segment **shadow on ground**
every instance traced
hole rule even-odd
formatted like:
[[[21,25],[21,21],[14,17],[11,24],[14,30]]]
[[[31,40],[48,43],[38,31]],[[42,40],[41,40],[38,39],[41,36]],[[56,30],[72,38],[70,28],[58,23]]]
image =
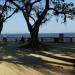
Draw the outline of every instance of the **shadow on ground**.
[[[44,75],[58,75],[60,73],[64,75],[74,75],[75,73],[75,59],[62,57],[56,56],[53,54],[48,54],[42,51],[37,52],[33,53],[32,51],[24,49],[23,50],[21,49],[17,49],[15,45],[14,47],[8,45],[6,46],[0,47],[1,48],[0,52],[1,51],[0,53],[3,53],[1,54],[0,55],[0,59],[1,63],[3,61],[16,64],[17,66],[17,64],[29,67],[37,71],[42,73]],[[61,52],[59,53],[63,53],[72,52],[72,49],[71,51],[67,49],[70,49],[72,46],[74,48],[73,44],[70,48],[70,45],[69,47],[65,45],[66,46],[59,45],[61,44],[57,45],[59,44],[53,44],[55,45],[50,45],[50,48],[48,48],[47,52],[51,52],[49,51],[56,53]],[[48,58],[56,59],[56,61],[51,61],[48,59],[47,61],[47,57]],[[68,63],[64,63],[61,61],[69,62],[69,65]],[[56,49],[56,52],[52,50]],[[61,62],[61,63],[58,61],[59,59]],[[67,69],[63,68],[66,67],[67,67]],[[69,69],[70,66],[72,69]],[[63,49],[65,51],[62,51]],[[59,51],[60,49],[61,51]],[[58,46],[60,47],[57,47]]]

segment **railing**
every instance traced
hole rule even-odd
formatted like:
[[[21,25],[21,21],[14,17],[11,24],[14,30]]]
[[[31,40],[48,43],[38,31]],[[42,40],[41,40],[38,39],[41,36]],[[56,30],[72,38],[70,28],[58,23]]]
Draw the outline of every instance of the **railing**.
[[[72,43],[75,42],[75,37],[66,37],[62,38],[56,37],[44,37],[40,38],[41,40],[39,41],[44,42],[54,42],[59,43],[68,42]]]
[[[59,43],[62,42],[60,43],[66,42],[70,42],[71,43],[75,42],[75,37],[66,37],[62,38],[56,37],[44,37],[40,38],[41,40],[39,41],[44,42],[54,42]]]
[[[66,37],[62,38],[56,37],[39,37],[39,41],[42,42],[52,42],[59,43],[68,42],[72,43],[75,42],[75,37]],[[21,39],[21,37],[16,37],[18,38],[14,37],[4,37],[0,39],[2,41],[20,41]],[[26,38],[24,37],[25,42],[26,42],[30,39],[28,38]]]

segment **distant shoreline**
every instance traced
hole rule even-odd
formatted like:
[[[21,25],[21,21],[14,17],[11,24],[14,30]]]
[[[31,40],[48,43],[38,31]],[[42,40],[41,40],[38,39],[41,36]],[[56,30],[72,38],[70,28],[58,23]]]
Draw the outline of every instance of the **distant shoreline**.
[[[66,37],[75,37],[75,33],[39,33],[39,37],[59,37],[60,34],[63,34],[65,38]],[[30,37],[30,34],[28,33],[17,33],[19,34],[15,33],[17,34],[1,34],[0,37],[23,37],[21,36],[26,37],[28,37],[26,38]]]

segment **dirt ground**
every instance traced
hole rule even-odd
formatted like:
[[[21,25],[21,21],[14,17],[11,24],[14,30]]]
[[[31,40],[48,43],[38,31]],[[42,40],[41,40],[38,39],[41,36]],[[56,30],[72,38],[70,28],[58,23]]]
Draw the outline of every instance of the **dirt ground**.
[[[75,44],[50,44],[48,45],[48,49],[46,50],[38,51],[34,53],[31,51],[27,49],[20,49],[16,47],[20,44],[14,43],[7,43],[5,44],[1,44],[0,47],[0,75],[75,75]]]

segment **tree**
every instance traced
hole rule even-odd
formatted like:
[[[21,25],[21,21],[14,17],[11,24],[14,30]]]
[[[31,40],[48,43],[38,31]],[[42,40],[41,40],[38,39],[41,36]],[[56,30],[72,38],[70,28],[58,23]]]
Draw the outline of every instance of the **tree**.
[[[7,21],[6,20],[10,18],[11,16],[17,12],[17,9],[13,10],[15,9],[8,4],[8,0],[4,0],[0,1],[0,34],[3,28],[3,23]],[[8,14],[12,9],[13,11],[13,12],[9,14]]]
[[[68,17],[72,19],[74,15],[75,10],[74,12],[75,9],[73,5],[73,3],[65,3],[65,0],[8,0],[9,2],[17,7],[17,9],[21,10],[26,21],[28,28],[29,31],[31,36],[31,44],[33,48],[37,48],[39,43],[38,42],[38,35],[39,29],[42,24],[43,23],[47,21],[47,17],[49,9],[51,11],[52,10],[53,11],[52,15],[53,13],[56,17],[57,16],[61,15],[61,18],[63,15],[64,22],[66,22],[66,18],[68,18]]]
[[[19,9],[21,10],[26,21],[28,28],[29,31],[31,36],[31,43],[30,41],[32,48],[38,48],[38,43],[39,45],[38,41],[38,37],[39,27],[40,27],[42,23],[46,21],[46,16],[48,12],[49,8],[49,0],[44,0],[46,1],[40,0],[9,0],[10,3],[14,5]],[[40,4],[40,3],[42,3],[41,7]],[[32,22],[31,23],[31,21],[32,21]]]
[[[61,13],[61,18],[63,15],[64,22],[66,22],[66,18],[68,17],[73,18],[72,16],[73,16],[75,11],[73,10],[75,10],[73,6],[73,3],[65,3],[65,0],[8,0],[9,2],[15,6],[16,6],[17,9],[21,10],[26,21],[28,28],[29,31],[31,36],[31,40],[30,45],[31,43],[32,48],[34,48],[34,49],[38,47],[39,42],[38,41],[38,35],[39,29],[42,24],[43,23],[47,21],[47,16],[49,9],[51,11],[52,9],[53,13],[52,14],[56,15],[54,16],[59,16]]]

